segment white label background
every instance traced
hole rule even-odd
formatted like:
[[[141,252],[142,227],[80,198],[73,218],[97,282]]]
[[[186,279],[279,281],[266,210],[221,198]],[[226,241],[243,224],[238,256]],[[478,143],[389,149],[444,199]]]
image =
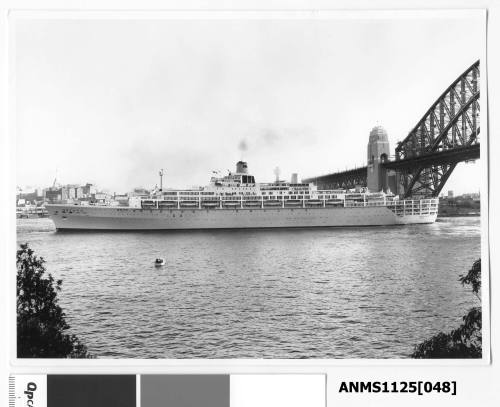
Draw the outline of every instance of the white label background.
[[[242,375],[238,374],[230,376],[230,407],[325,407],[326,375],[317,374],[276,374],[256,375],[258,374]]]

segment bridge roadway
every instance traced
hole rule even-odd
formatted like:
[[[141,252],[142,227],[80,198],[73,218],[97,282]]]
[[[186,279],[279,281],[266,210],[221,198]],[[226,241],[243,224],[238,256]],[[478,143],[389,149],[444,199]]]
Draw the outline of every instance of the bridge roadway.
[[[388,161],[381,164],[385,169],[404,169],[413,168],[417,166],[421,166],[426,167],[434,165],[442,165],[458,163],[464,161],[475,160],[480,158],[480,143],[472,145],[466,146],[440,151],[433,152],[403,159],[400,160]]]
[[[409,169],[417,167],[427,167],[433,165],[442,165],[455,164],[465,161],[475,160],[480,158],[480,143],[473,145],[424,154],[399,160],[387,161],[381,164],[382,168],[394,170]],[[304,179],[303,182],[313,182],[322,189],[353,188],[357,185],[367,187],[367,166],[357,168],[321,176]]]

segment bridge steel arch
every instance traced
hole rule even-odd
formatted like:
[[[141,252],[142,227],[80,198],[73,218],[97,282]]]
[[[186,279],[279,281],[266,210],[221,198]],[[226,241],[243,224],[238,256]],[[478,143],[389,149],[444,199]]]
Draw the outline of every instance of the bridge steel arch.
[[[395,151],[396,160],[383,165],[385,167],[395,169],[398,177],[399,185],[405,198],[412,196],[438,196],[447,180],[459,162],[479,158],[480,139],[479,141],[480,125],[479,117],[480,109],[480,89],[479,85],[480,75],[480,61],[478,60],[453,82],[432,105],[404,140],[398,144]]]

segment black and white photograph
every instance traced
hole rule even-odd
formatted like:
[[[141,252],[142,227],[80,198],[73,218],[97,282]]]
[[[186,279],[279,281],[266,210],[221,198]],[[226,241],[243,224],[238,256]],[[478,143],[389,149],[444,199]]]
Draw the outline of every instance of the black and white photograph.
[[[485,332],[488,319],[487,162],[487,117],[480,100],[485,98],[484,62],[486,42],[484,14],[471,12],[308,12],[198,12],[158,13],[153,17],[73,15],[11,16],[10,37],[16,199],[16,358],[155,359],[311,359],[315,360],[422,359],[489,359],[489,337]]]

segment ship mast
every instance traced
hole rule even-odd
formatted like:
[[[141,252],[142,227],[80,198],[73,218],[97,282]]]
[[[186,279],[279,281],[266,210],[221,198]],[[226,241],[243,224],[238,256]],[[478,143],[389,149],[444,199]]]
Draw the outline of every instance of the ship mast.
[[[162,182],[164,173],[164,169],[160,169],[159,173],[160,179],[160,192],[162,192]]]

